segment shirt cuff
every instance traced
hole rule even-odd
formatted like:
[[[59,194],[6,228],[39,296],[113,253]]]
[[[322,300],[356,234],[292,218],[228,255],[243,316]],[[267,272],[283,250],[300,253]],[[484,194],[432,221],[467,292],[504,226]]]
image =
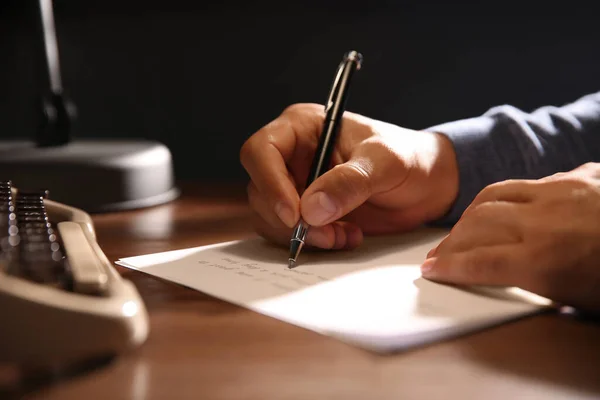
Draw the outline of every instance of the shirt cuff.
[[[464,210],[468,207],[480,190],[489,184],[484,181],[483,177],[497,175],[498,171],[492,171],[486,172],[485,169],[498,164],[494,162],[480,162],[487,159],[491,161],[498,158],[498,154],[490,145],[492,132],[496,123],[492,117],[482,116],[442,124],[425,129],[425,131],[438,133],[447,137],[452,143],[456,156],[459,173],[459,191],[454,203],[446,215],[435,221],[431,221],[431,225],[446,226],[455,224],[460,218]],[[484,170],[479,170],[482,166]]]

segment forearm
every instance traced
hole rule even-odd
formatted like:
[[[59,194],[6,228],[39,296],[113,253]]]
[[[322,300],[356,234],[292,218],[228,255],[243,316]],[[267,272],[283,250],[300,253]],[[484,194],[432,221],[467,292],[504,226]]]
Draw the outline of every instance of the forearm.
[[[511,106],[501,106],[493,108],[480,117],[457,121],[431,127],[426,131],[437,132],[448,137],[452,143],[456,154],[459,170],[459,190],[457,199],[448,214],[439,223],[455,223],[479,191],[490,184],[508,179],[536,179],[558,172],[564,172],[590,161],[600,161],[600,92],[585,97],[562,107],[543,107],[531,113],[526,113]]]

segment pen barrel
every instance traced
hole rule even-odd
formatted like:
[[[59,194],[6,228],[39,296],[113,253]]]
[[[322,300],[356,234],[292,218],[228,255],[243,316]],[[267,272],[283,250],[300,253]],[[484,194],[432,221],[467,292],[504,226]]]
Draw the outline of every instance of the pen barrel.
[[[353,76],[358,67],[357,61],[347,60],[342,70],[339,81],[339,84],[332,94],[330,104],[326,104],[326,120],[334,121],[335,125],[341,123],[342,117],[345,110],[349,92],[350,83]]]
[[[336,139],[343,123],[343,115],[348,97],[350,81],[358,66],[356,60],[352,60],[346,62],[340,76],[339,84],[332,94],[329,104],[326,105],[324,126],[308,177],[306,187],[329,169],[331,162],[331,158],[335,145]]]
[[[326,121],[323,132],[320,138],[320,141],[317,152],[314,159],[308,176],[307,185],[308,186],[321,175],[329,169],[331,162],[331,158],[335,145],[335,141],[341,125],[332,121]]]

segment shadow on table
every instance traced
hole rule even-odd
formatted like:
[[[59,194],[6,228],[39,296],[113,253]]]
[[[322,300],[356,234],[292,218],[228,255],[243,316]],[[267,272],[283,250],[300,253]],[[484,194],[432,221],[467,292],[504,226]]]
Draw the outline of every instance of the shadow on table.
[[[461,353],[475,361],[503,373],[536,380],[545,383],[565,387],[581,394],[600,398],[600,318],[578,317],[553,314],[544,314],[532,318],[498,327],[492,332],[473,336],[467,341],[457,341],[456,345],[461,347]]]
[[[7,382],[0,382],[0,399],[21,399],[33,393],[38,393],[56,384],[75,379],[101,370],[107,367],[115,361],[115,357],[111,356],[96,358],[58,367],[42,367],[22,369],[18,369],[14,368],[15,373],[14,378]]]

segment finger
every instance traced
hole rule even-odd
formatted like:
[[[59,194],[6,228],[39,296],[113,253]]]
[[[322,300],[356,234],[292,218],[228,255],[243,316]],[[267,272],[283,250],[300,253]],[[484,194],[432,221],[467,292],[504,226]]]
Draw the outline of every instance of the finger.
[[[275,120],[264,127],[252,136],[245,142],[240,151],[240,161],[248,173],[257,190],[267,202],[269,212],[278,216],[287,227],[292,227],[299,220],[299,196],[296,189],[296,184],[285,163],[291,160],[300,144],[306,145],[307,138],[315,137],[322,122],[322,109],[319,113],[316,105],[297,105],[286,110]]]
[[[596,179],[600,178],[600,164],[592,162],[588,162],[572,170],[564,172],[558,172],[540,179],[541,182],[552,182],[564,180],[575,179],[581,179],[592,178]]]
[[[378,139],[362,141],[346,163],[339,164],[315,180],[306,190],[303,194],[300,203],[300,207],[303,218],[311,225],[323,225],[341,218],[365,203],[371,196],[390,190],[401,185],[407,174],[407,169],[402,159],[387,146]]]
[[[525,281],[528,273],[528,263],[522,249],[516,245],[509,244],[496,246],[480,247],[465,252],[444,254],[427,260],[421,266],[422,277],[440,282],[465,285],[508,286],[519,286],[520,282]]]
[[[484,188],[475,198],[467,209],[467,210],[480,204],[486,202],[496,201],[519,202],[530,202],[536,197],[539,189],[539,182],[534,180],[507,180],[501,182],[495,183]]]
[[[426,260],[427,260],[435,256],[441,244],[447,239],[449,235],[446,235],[438,244],[438,245],[430,250],[429,251],[426,256]]]
[[[265,221],[266,224],[278,229],[284,230],[290,230],[290,229],[277,214],[270,203],[258,190],[253,182],[250,182],[247,187],[247,192],[249,205],[256,213],[258,217]],[[285,218],[293,219],[294,217],[290,211],[286,209],[279,210],[280,214],[285,213],[290,213],[289,217],[284,215]]]
[[[331,224],[333,227],[335,236],[333,245],[330,249],[353,249],[359,246],[363,241],[363,234],[360,228],[355,224],[343,221],[337,221]],[[309,244],[314,243],[314,237],[310,237],[310,230],[309,228],[308,241]]]
[[[445,254],[462,252],[480,247],[519,243],[523,241],[521,233],[522,207],[521,203],[514,203],[503,201],[481,203],[476,206],[464,215],[455,225],[448,236],[441,241],[436,248],[428,253],[428,258]]]
[[[300,201],[300,207],[303,217],[308,224],[315,226],[321,226],[339,219],[366,201],[371,195],[372,191],[369,167],[356,160],[352,160],[343,164],[339,164],[316,180],[307,188]]]
[[[423,222],[422,214],[418,207],[407,209],[394,210],[382,207],[366,202],[354,210],[342,217],[342,220],[351,222],[360,227],[365,235],[378,235],[411,231],[419,227]]]
[[[306,241],[307,247],[323,249],[353,249],[361,245],[363,241],[363,235],[361,229],[354,224],[342,221],[336,221],[334,223],[318,227],[310,227],[307,234]],[[254,227],[258,234],[273,242],[283,246],[289,246],[292,233],[292,229],[286,227],[281,224],[274,226],[265,221],[259,214],[254,215]]]

